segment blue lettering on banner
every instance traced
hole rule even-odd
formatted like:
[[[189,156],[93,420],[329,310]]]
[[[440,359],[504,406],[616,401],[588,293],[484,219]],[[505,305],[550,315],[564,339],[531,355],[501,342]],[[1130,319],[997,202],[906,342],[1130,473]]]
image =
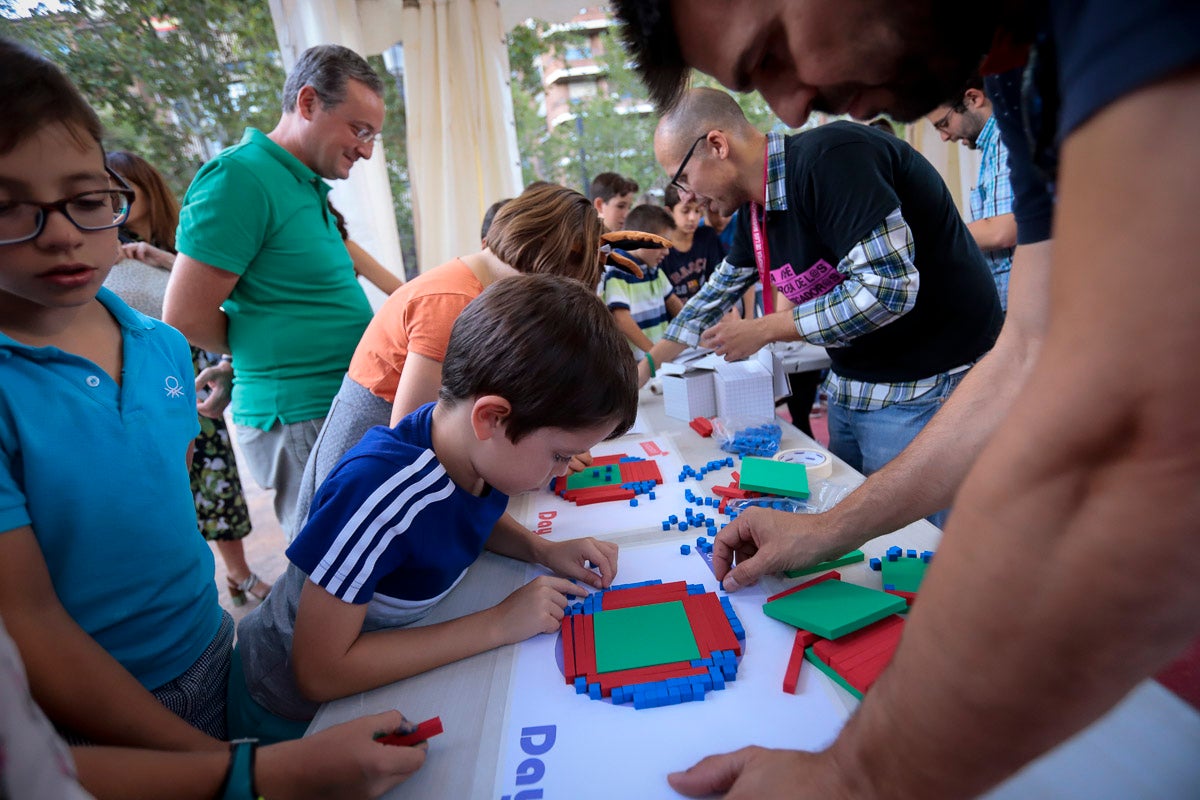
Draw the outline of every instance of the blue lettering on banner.
[[[523,752],[530,757],[523,760],[516,769],[515,784],[520,787],[538,783],[545,776],[546,766],[540,758],[551,750],[556,740],[556,725],[522,727],[520,745]],[[505,794],[501,800],[543,800],[543,789],[534,787],[523,789],[512,795]]]

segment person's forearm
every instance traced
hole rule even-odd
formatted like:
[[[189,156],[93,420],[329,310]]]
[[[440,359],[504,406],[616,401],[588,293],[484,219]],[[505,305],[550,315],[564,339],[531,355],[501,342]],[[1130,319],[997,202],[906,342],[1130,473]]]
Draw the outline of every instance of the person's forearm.
[[[346,240],[345,244],[350,255],[357,275],[366,279],[384,293],[390,295],[403,284],[403,280],[389,270],[354,241]]]
[[[55,723],[101,744],[141,747],[162,750],[206,750],[223,748],[223,744],[198,730],[162,705],[116,661],[60,610],[31,617],[21,614],[6,614],[5,623],[20,646],[35,697],[46,713]]]
[[[344,652],[336,652],[325,646],[320,653],[309,653],[307,657],[293,643],[293,667],[298,686],[304,695],[314,702],[325,702],[383,686],[495,648],[505,644],[497,611],[495,607],[434,625],[378,630],[359,634]]]
[[[852,548],[949,506],[967,471],[1023,389],[1040,348],[1044,331],[1052,243],[1048,241],[1016,249],[1010,288],[1010,312],[995,346],[965,377],[940,410],[903,451],[827,514],[832,538]]]
[[[1015,247],[1017,242],[1017,226],[1014,215],[1010,213],[978,220],[967,225],[969,231],[980,249],[985,251],[999,249],[1006,249]]]
[[[842,746],[896,797],[971,797],[1091,721],[1191,641],[1198,631],[1200,549],[1194,546],[1195,517],[1200,513],[1200,474],[1193,454],[1138,435],[1156,424],[1132,407],[1116,405],[1106,426],[1073,421],[1096,395],[1069,391],[1043,367],[964,486],[894,662],[869,695]],[[1111,382],[1111,367],[1100,362],[1093,386]],[[883,731],[902,718],[908,735],[899,739]],[[1061,351],[1047,362],[1064,363]],[[914,766],[937,765],[926,772]],[[1057,406],[1046,415],[1040,407]]]
[[[653,344],[638,325],[627,309],[618,309],[613,311],[614,319],[618,328],[631,344],[643,351],[649,351]]]
[[[505,513],[497,523],[485,544],[485,548],[492,552],[529,563],[539,563],[539,547],[544,540],[519,523],[511,514]]]
[[[210,753],[173,753],[154,750],[110,747],[72,747],[72,755],[75,761],[80,784],[99,800],[118,797],[122,800],[157,800],[168,797],[178,800],[211,800],[216,796],[228,766],[230,757],[227,749]]]
[[[1055,226],[1055,259],[1045,344],[1020,396],[965,482],[895,659],[869,694],[836,749],[896,796],[972,797],[1092,721],[1200,635],[1200,558],[1195,521],[1200,513],[1200,428],[1193,409],[1200,384],[1195,355],[1200,346],[1200,297],[1191,250],[1200,158],[1191,132],[1200,120],[1200,78],[1194,70],[1122,98],[1084,123],[1063,145]],[[1162,131],[1151,141],[1137,134],[1143,130]],[[903,720],[904,736],[893,735],[898,720]]]

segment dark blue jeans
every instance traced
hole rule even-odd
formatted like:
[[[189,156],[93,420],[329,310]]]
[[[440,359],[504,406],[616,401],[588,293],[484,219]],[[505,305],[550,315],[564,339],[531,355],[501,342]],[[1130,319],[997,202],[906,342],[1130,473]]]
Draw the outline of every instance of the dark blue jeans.
[[[907,446],[941,407],[966,374],[966,370],[951,375],[943,375],[932,389],[909,401],[893,404],[881,409],[870,411],[852,411],[839,404],[830,403],[828,411],[828,424],[830,439],[830,451],[866,476],[883,467]],[[940,528],[948,513],[947,508],[927,518]]]

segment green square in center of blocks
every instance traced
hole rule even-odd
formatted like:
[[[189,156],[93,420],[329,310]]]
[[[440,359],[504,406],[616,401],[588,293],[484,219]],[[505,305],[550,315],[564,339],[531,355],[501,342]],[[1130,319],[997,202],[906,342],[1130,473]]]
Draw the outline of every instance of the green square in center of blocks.
[[[598,612],[593,615],[593,625],[597,672],[602,673],[694,660],[701,657],[690,622],[681,600],[664,603]]]

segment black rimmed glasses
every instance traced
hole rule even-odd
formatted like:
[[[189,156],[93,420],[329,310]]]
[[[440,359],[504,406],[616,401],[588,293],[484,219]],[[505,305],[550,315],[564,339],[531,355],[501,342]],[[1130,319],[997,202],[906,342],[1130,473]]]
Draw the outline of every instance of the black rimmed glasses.
[[[948,126],[951,115],[956,112],[952,106],[939,120],[933,123],[934,128],[940,132],[946,131]]]
[[[699,143],[707,138],[708,134],[706,133],[696,139],[689,149],[669,184],[677,189],[681,195],[693,195],[692,190],[680,182],[680,178],[693,155]]]
[[[58,211],[80,230],[90,232],[115,228],[126,221],[135,193],[121,176],[106,167],[107,174],[117,183],[120,188],[84,192],[67,198],[48,203],[0,200],[0,245],[14,244],[36,239],[43,231],[50,211]]]

